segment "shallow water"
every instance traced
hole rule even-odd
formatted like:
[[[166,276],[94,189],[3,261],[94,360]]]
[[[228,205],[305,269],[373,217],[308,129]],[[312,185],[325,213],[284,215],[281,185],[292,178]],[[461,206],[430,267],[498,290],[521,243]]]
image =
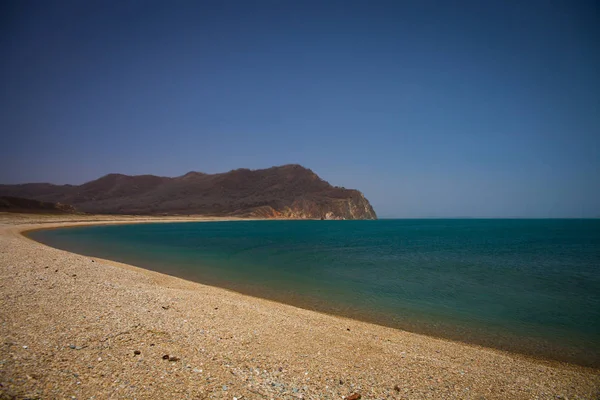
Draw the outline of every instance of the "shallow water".
[[[116,225],[67,228],[31,232],[29,237],[55,247],[83,254],[120,261],[192,280],[309,308],[418,332],[586,365],[600,366],[600,220],[468,220],[299,221],[253,221]]]

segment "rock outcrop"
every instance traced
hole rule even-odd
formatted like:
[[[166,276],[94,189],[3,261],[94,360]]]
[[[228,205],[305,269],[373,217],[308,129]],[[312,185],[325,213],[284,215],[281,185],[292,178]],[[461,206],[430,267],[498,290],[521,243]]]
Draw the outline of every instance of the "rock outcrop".
[[[96,180],[80,185],[23,184],[19,185],[0,185],[0,195],[23,197],[40,201],[71,204],[83,212],[103,214],[170,215],[194,214],[267,218],[314,219],[377,219],[376,214],[369,202],[360,191],[332,186],[310,170],[299,165],[286,165],[260,170],[239,169],[219,174],[206,174],[193,171],[179,177],[172,178],[149,175],[133,176],[110,174]]]

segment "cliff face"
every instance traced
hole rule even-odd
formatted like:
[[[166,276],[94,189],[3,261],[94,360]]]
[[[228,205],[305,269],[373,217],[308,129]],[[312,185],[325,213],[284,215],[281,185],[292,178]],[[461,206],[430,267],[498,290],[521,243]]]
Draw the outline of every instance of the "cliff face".
[[[361,219],[377,219],[376,214],[372,207],[360,192],[354,191],[359,195],[343,199],[329,199],[329,201],[325,201],[306,199],[295,200],[292,204],[279,209],[275,209],[271,206],[263,206],[239,211],[232,215],[262,218],[308,219],[342,220]]]
[[[78,210],[91,213],[118,214],[180,215],[184,214],[225,215],[270,218],[321,219],[376,219],[376,214],[366,198],[359,191],[335,187],[323,180],[310,170],[298,165],[286,165],[260,170],[240,169],[220,174],[207,174],[192,172],[176,178],[159,177],[150,175],[134,176],[111,174],[79,186],[42,184],[0,185],[0,195],[24,197],[42,201],[73,204]]]

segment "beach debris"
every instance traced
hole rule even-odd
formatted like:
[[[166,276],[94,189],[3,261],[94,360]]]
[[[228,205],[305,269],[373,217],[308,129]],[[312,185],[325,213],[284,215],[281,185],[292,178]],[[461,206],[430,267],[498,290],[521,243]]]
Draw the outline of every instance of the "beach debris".
[[[227,385],[223,385],[222,387],[223,391],[227,391],[228,389]]]
[[[339,379],[339,384],[342,385],[344,384],[344,381],[341,379]]]
[[[347,400],[357,400],[361,399],[362,396],[358,393],[354,393],[350,395],[345,397],[344,399]]]
[[[169,356],[170,355],[166,354],[162,356],[162,359],[165,360],[169,360]]]
[[[169,356],[168,359],[170,362],[175,362],[181,360],[178,357],[174,356]]]
[[[163,305],[162,308],[166,310],[167,310],[171,307],[168,305]]]
[[[400,392],[400,389],[399,385],[395,385],[394,388],[395,391]]]
[[[95,262],[93,259],[91,261],[92,263]]]
[[[28,349],[28,347],[29,346],[25,345],[21,347],[23,347],[23,349]]]
[[[140,355],[141,353],[141,351],[139,350],[135,350],[134,353],[134,355]]]
[[[347,331],[350,331],[350,328],[347,328]]]

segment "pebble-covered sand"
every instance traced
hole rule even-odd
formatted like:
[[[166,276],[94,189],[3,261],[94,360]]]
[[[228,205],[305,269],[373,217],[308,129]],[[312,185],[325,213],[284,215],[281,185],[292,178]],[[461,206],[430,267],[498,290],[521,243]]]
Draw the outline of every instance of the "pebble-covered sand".
[[[31,228],[73,224],[77,221],[110,221],[112,217],[50,217],[0,214],[0,399],[344,399],[508,399],[600,399],[600,371],[572,365],[541,361],[509,353],[434,338],[301,309],[175,278],[130,266],[73,254],[45,246],[22,236],[19,232]]]

